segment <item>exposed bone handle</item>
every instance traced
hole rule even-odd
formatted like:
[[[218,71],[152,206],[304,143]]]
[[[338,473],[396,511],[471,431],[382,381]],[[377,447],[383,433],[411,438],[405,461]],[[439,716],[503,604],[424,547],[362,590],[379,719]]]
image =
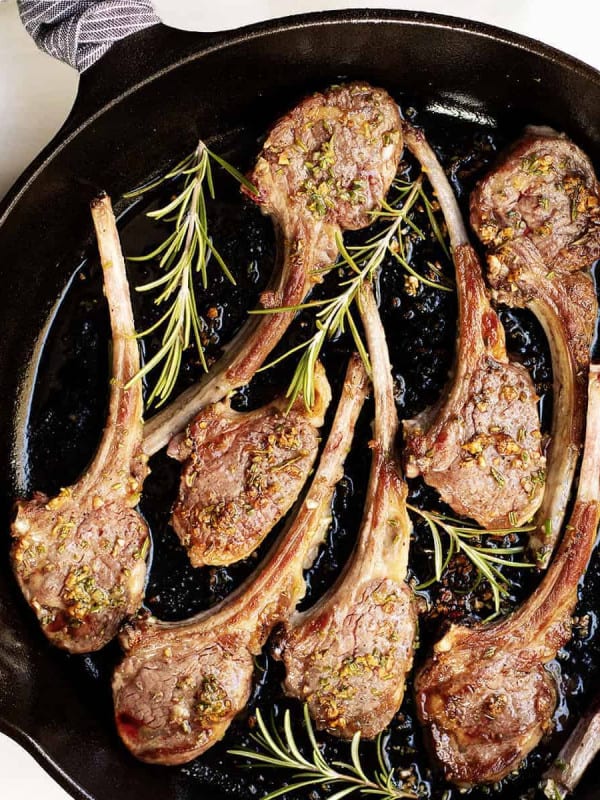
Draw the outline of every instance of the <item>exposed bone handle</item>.
[[[588,713],[580,720],[576,727],[550,768],[545,773],[542,780],[542,787],[547,797],[555,800],[559,797],[563,798],[574,791],[589,766],[600,749],[600,695]]]

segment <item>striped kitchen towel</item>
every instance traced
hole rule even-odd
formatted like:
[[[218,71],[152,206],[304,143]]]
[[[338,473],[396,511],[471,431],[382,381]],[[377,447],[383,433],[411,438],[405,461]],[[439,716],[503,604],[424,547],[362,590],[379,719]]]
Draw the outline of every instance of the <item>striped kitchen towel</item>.
[[[160,22],[150,0],[18,0],[19,11],[25,27],[40,49],[71,65],[81,72],[88,68],[108,50],[113,43],[135,32]]]

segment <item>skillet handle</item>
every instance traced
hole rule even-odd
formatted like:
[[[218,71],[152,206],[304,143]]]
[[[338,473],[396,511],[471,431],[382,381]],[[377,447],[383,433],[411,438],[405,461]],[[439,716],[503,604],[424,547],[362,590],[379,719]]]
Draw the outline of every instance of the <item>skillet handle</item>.
[[[81,74],[79,87],[73,108],[51,145],[68,135],[87,119],[106,105],[116,101],[136,85],[144,82],[159,72],[172,66],[174,61],[187,58],[226,38],[225,34],[182,31],[163,25],[154,10],[151,0],[62,0],[58,3],[44,0],[17,0],[22,22],[40,49],[76,68]]]
[[[40,49],[83,72],[108,51],[115,42],[161,21],[154,11],[151,0],[70,0],[52,3],[41,0],[18,0],[18,6],[23,24]]]

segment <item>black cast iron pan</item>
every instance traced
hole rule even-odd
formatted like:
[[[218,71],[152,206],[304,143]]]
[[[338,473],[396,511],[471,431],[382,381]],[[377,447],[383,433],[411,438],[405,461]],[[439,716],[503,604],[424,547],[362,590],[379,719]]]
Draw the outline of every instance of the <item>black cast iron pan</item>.
[[[91,453],[83,439],[102,425],[105,352],[86,323],[69,332],[69,312],[57,304],[91,244],[88,201],[102,187],[116,198],[191,149],[198,136],[211,137],[235,149],[239,139],[249,160],[257,150],[256,139],[279,114],[307,92],[346,78],[361,78],[380,85],[442,120],[460,117],[471,124],[500,129],[507,138],[527,122],[546,123],[570,134],[600,166],[600,74],[574,59],[524,37],[470,22],[425,14],[351,11],[289,18],[223,34],[192,34],[155,26],[118,43],[83,76],[74,108],[63,129],[20,179],[0,207],[1,336],[0,341],[0,469],[3,542],[0,548],[0,728],[25,746],[74,797],[98,800],[165,798],[170,800],[243,796],[242,785],[229,775],[226,759],[175,770],[139,765],[120,745],[112,724],[107,666],[118,656],[116,647],[102,658],[72,659],[48,647],[18,593],[8,564],[10,506],[14,496],[44,481],[48,487],[67,482]],[[39,422],[40,394],[46,393],[44,342],[50,330],[55,348],[72,347],[73,330],[80,344],[80,374],[69,378],[74,389],[64,402],[88,402],[94,409],[82,426],[81,442],[57,421],[57,434],[43,445],[32,426]],[[592,769],[577,796],[581,800],[600,797],[598,769]],[[51,325],[56,309],[65,326],[64,342]],[[600,663],[588,664],[588,689]],[[94,385],[95,359],[102,365]],[[259,797],[263,787],[259,779],[253,787]]]

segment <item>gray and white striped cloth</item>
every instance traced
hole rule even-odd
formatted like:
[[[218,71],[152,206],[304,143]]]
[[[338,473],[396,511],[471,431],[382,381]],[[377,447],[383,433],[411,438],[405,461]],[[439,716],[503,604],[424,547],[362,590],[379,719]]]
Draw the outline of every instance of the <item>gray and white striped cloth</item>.
[[[154,10],[151,0],[18,0],[20,15],[26,29],[35,41],[38,47],[58,59],[71,65],[81,72],[88,68],[106,52],[113,43],[135,32],[161,22]]]

